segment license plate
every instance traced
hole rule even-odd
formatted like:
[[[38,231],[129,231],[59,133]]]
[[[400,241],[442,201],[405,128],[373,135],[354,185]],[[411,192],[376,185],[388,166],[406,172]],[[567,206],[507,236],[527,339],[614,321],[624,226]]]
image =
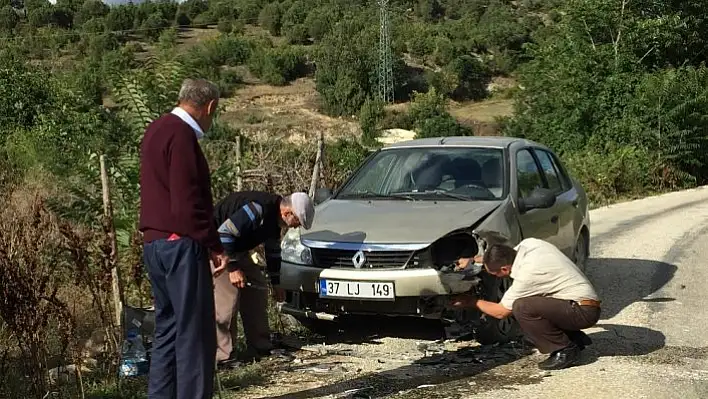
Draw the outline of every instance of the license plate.
[[[395,299],[394,288],[394,284],[389,282],[363,282],[321,279],[320,284],[319,297],[326,297],[353,298],[370,299]]]

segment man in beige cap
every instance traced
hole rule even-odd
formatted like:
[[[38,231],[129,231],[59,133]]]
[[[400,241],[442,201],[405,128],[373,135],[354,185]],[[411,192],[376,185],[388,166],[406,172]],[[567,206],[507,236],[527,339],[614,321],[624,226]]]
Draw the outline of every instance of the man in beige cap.
[[[230,260],[227,266],[227,272],[215,278],[215,296],[217,335],[217,361],[220,368],[229,368],[236,365],[233,349],[233,341],[236,336],[236,312],[241,315],[247,346],[247,351],[257,358],[270,353],[272,346],[267,312],[268,292],[267,282],[259,267],[249,255],[249,251],[264,243],[266,267],[273,289],[274,299],[281,303],[284,299],[283,290],[279,288],[280,254],[280,244],[282,229],[302,227],[309,230],[314,217],[314,203],[306,193],[298,192],[284,197],[266,192],[255,191],[233,192],[215,205],[214,215],[221,242]]]

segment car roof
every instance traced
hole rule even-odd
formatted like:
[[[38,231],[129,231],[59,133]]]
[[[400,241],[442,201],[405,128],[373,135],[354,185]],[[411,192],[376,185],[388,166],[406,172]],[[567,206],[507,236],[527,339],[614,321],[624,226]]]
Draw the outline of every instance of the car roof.
[[[382,148],[382,150],[398,148],[430,147],[461,146],[474,146],[487,147],[506,148],[514,144],[522,146],[533,146],[543,148],[547,147],[533,141],[521,138],[502,136],[452,136],[450,137],[440,137],[416,139],[399,142],[388,145]]]

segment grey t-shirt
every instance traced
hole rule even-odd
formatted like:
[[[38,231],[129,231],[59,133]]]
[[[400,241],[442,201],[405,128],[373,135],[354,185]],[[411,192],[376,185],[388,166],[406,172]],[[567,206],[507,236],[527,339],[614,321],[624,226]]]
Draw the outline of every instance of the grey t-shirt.
[[[587,278],[573,262],[554,245],[542,240],[534,238],[528,238],[521,241],[515,248],[517,252],[510,276],[513,280],[512,284],[501,299],[500,304],[511,311],[514,301],[521,298],[532,296],[546,296],[558,299],[579,301],[583,299],[599,300],[594,288]]]

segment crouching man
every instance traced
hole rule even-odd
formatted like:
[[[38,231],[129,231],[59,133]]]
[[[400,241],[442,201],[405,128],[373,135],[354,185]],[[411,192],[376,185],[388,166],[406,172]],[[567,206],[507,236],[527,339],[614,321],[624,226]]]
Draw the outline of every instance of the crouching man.
[[[591,283],[572,261],[553,245],[540,239],[529,238],[522,241],[514,248],[503,245],[492,245],[485,253],[482,261],[487,272],[492,275],[501,278],[510,276],[514,281],[498,303],[481,300],[470,294],[464,294],[454,297],[451,303],[453,307],[463,308],[475,307],[485,314],[501,320],[513,314],[527,338],[542,354],[550,353],[549,358],[539,364],[540,368],[546,370],[562,369],[572,365],[577,361],[581,350],[592,341],[581,329],[592,327],[599,319],[601,311],[599,299]],[[462,265],[470,260],[465,259],[458,262]]]
[[[237,367],[237,361],[233,350],[233,341],[236,336],[236,313],[241,315],[247,347],[247,352],[255,358],[269,354],[272,348],[267,310],[268,294],[268,284],[260,268],[249,255],[249,251],[264,243],[266,266],[274,291],[274,299],[279,302],[284,300],[283,290],[279,288],[280,254],[281,229],[302,227],[306,229],[310,229],[314,216],[313,202],[307,194],[299,192],[283,197],[271,193],[255,191],[233,192],[215,206],[214,214],[221,242],[230,260],[226,268],[228,272],[216,277],[214,289],[217,332],[217,364],[220,369]]]

